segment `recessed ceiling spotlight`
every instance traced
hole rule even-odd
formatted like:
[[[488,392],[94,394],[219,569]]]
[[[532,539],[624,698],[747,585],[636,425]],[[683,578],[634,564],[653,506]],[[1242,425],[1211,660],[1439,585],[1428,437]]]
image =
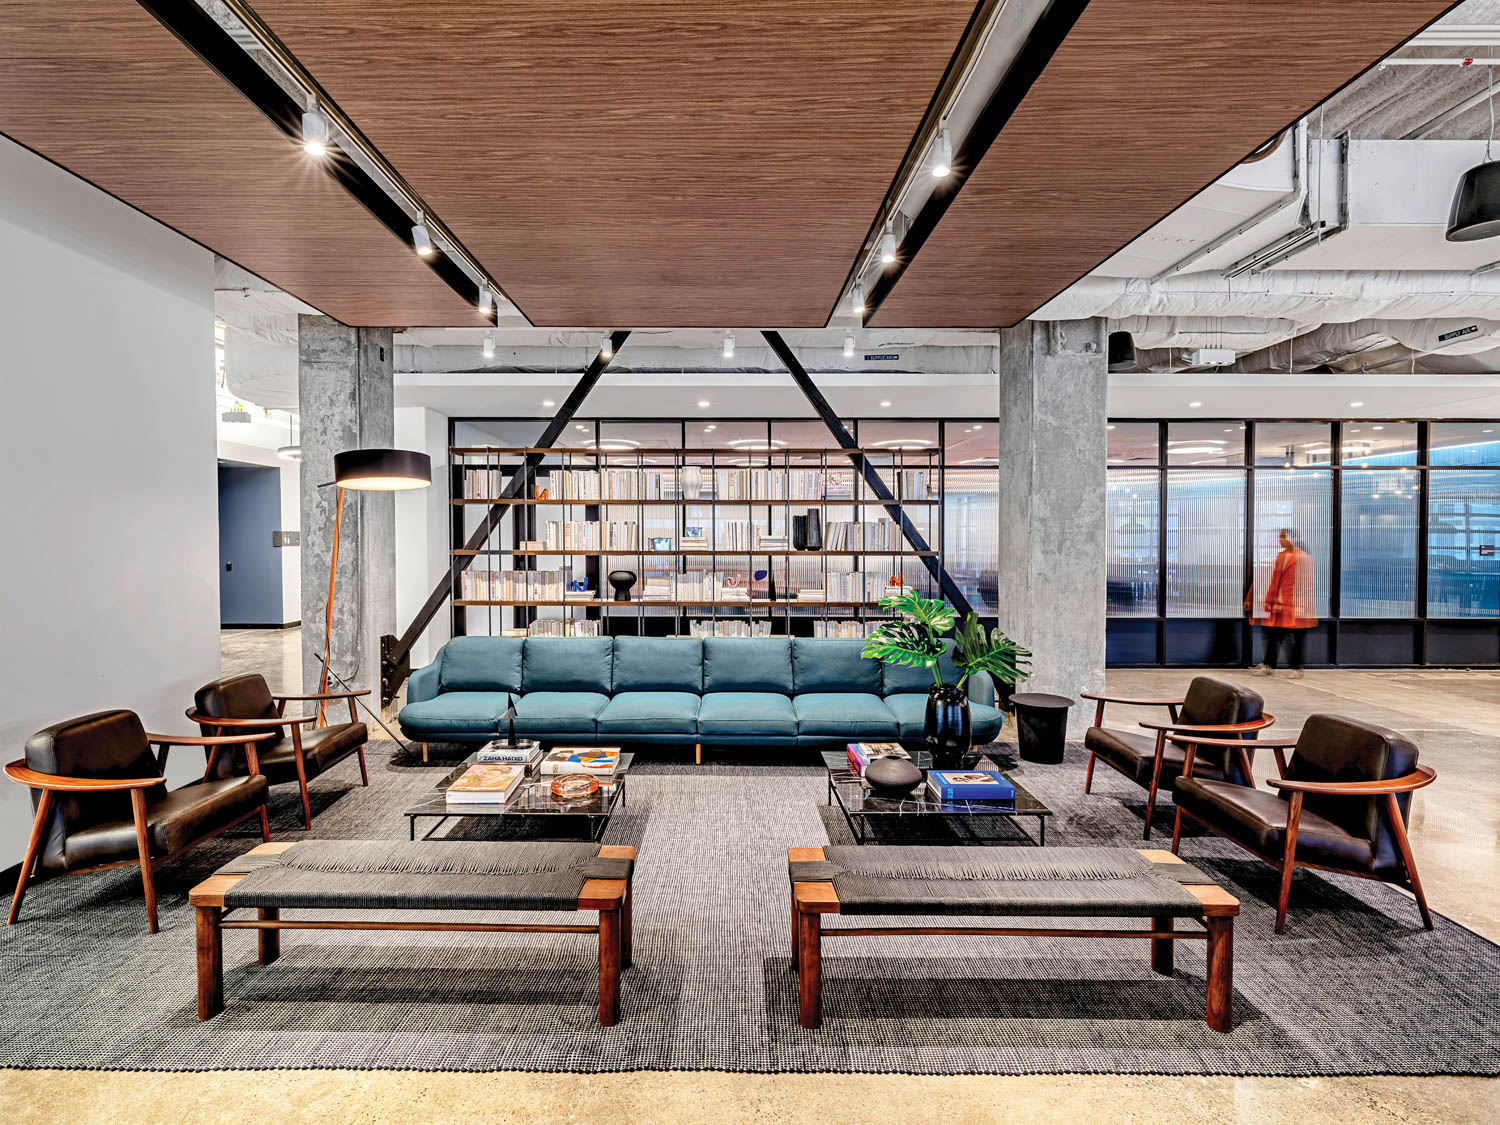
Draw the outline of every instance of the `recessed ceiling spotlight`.
[[[552,400],[542,400],[542,406],[547,408],[551,408],[555,406],[555,402]]]
[[[419,216],[419,221],[411,228],[411,235],[414,249],[419,256],[429,257],[434,253],[434,249],[429,232],[425,224],[425,216]]]
[[[483,341],[482,354],[485,359],[492,359],[495,354],[495,340],[493,334],[486,334]]]
[[[1116,428],[1115,424],[1107,424],[1106,429],[1108,431],[1112,431]]]
[[[945,178],[951,173],[952,155],[952,148],[946,125],[940,127],[932,149],[932,160],[931,175],[936,178]]]
[[[888,408],[891,406],[891,402],[888,400],[883,400],[878,404],[883,408]]]
[[[733,358],[735,350],[735,339],[732,333],[726,333],[723,343],[723,356],[726,358]]]
[[[843,354],[846,358],[854,356],[855,344],[855,339],[853,333],[848,333],[845,338]]]
[[[1201,401],[1192,401],[1188,404],[1190,408],[1198,408],[1202,406]]]
[[[717,429],[716,424],[709,424],[704,427],[704,432],[712,432]]]
[[[1486,428],[1482,430],[1482,433],[1486,433],[1486,434],[1494,432],[1492,428]]]
[[[304,151],[315,158],[326,155],[330,141],[330,127],[328,119],[318,110],[315,98],[309,95],[306,110],[302,116],[302,139]]]
[[[866,305],[865,298],[865,292],[863,284],[857,282],[851,292],[850,307],[852,314],[861,315],[864,313]]]
[[[1363,407],[1364,403],[1361,401],[1353,401],[1348,405],[1352,408],[1358,408]]]
[[[575,429],[581,432],[587,432],[587,428],[581,424],[575,425]]]
[[[599,354],[602,358],[607,360],[612,358],[613,352],[611,336],[607,333],[602,337]]]
[[[888,221],[880,238],[879,251],[881,263],[889,265],[896,261],[897,251],[897,241],[892,225]]]
[[[708,408],[711,404],[709,400],[699,400],[697,404],[699,408]]]
[[[1376,431],[1380,431],[1384,429],[1383,425],[1376,425],[1371,428]]]
[[[976,431],[981,430],[984,428],[982,424],[975,424],[972,428]]]
[[[492,291],[487,284],[481,286],[478,305],[478,309],[481,314],[487,317],[493,313],[494,307],[494,299]]]

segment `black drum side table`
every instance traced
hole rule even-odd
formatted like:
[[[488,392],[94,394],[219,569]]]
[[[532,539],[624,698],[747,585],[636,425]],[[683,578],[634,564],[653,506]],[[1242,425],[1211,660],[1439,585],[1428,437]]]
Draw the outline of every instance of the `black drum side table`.
[[[1073,705],[1073,700],[1064,696],[1042,693],[1017,693],[1011,697],[1016,717],[1020,757],[1024,760],[1044,764],[1058,764],[1063,761],[1069,708]]]

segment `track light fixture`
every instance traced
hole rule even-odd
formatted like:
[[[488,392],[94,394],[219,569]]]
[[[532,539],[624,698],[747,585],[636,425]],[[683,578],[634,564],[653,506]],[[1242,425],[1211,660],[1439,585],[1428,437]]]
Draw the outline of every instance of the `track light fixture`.
[[[494,297],[489,285],[481,285],[478,306],[479,312],[486,317],[490,316],[494,310]]]
[[[735,339],[732,333],[726,333],[723,343],[723,354],[724,358],[733,358],[735,350]]]
[[[881,263],[889,265],[896,261],[897,249],[897,240],[892,225],[888,222],[881,236],[879,244],[879,254]]]
[[[305,152],[314,157],[322,157],[327,153],[330,142],[330,125],[328,119],[318,110],[316,100],[313,96],[308,95],[306,109],[302,116],[302,143]]]
[[[866,305],[865,292],[863,284],[857,282],[854,286],[851,293],[850,309],[853,314],[860,315],[864,313]]]
[[[429,257],[433,255],[434,249],[429,232],[425,224],[425,216],[419,215],[418,222],[412,227],[411,234],[414,249],[419,256]]]
[[[495,340],[493,335],[487,333],[483,341],[482,354],[485,359],[490,359],[494,358],[495,352]]]
[[[846,358],[854,356],[855,344],[855,339],[853,333],[849,333],[845,337],[843,354]]]
[[[941,125],[932,148],[932,160],[931,175],[936,178],[945,178],[950,175],[952,162],[952,150],[947,125]]]
[[[612,358],[613,354],[612,341],[609,334],[605,333],[602,338],[599,353],[602,359],[608,360]]]

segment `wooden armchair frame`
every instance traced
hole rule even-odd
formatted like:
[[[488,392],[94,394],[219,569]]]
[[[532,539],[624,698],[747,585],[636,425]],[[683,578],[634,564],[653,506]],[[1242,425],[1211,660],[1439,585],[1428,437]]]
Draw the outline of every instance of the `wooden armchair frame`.
[[[1286,779],[1286,750],[1296,748],[1297,740],[1267,740],[1249,744],[1217,739],[1203,739],[1197,745],[1257,745],[1273,750],[1280,778],[1268,779],[1269,786],[1289,793],[1285,848],[1280,856],[1265,853],[1229,836],[1216,826],[1178,806],[1171,849],[1177,853],[1184,815],[1233,842],[1279,870],[1280,878],[1275,933],[1284,934],[1293,873],[1299,867],[1387,882],[1383,876],[1296,859],[1297,838],[1304,794],[1362,797],[1384,796],[1385,813],[1425,929],[1434,930],[1432,918],[1419,877],[1397,797],[1424,787],[1436,780],[1436,770],[1419,763],[1412,773],[1393,779],[1353,782],[1329,782]],[[1190,745],[1186,752],[1183,775],[1190,778],[1197,746]]]
[[[1167,708],[1170,720],[1176,722],[1179,716],[1179,709],[1185,701],[1184,697],[1164,698],[1139,698],[1107,695],[1102,693],[1080,692],[1081,698],[1096,701],[1095,715],[1093,726],[1103,729],[1106,705],[1112,703],[1128,706],[1163,706]],[[1087,766],[1084,788],[1085,795],[1090,794],[1095,761],[1095,754],[1090,750]]]
[[[1169,739],[1185,746],[1185,766],[1194,745],[1220,744],[1235,748],[1243,771],[1250,786],[1254,785],[1248,748],[1253,745],[1237,739],[1206,739],[1189,742],[1182,735],[1244,734],[1266,729],[1274,724],[1276,718],[1267,712],[1257,719],[1237,724],[1181,724],[1174,721],[1167,725],[1143,720],[1139,726],[1156,732],[1152,775],[1149,787],[1146,817],[1143,839],[1150,839],[1163,768],[1166,744]]]
[[[345,699],[348,704],[351,723],[358,721],[355,698],[371,694],[371,688],[351,691],[304,694],[272,694],[277,710],[277,718],[217,718],[201,714],[193,707],[184,712],[189,721],[227,733],[235,729],[250,729],[280,726],[288,728],[293,744],[294,762],[299,788],[305,829],[310,830],[312,825],[305,754],[302,742],[302,728],[313,723],[321,724],[322,709],[328,701]],[[289,718],[285,717],[286,704],[290,701],[305,702],[320,701],[319,714]],[[368,786],[368,775],[363,743],[357,751],[363,785]],[[204,777],[209,776],[215,764],[217,751],[209,752]]]
[[[117,791],[129,791],[138,852],[137,859],[116,861],[65,871],[64,876],[139,863],[150,934],[158,932],[154,869],[259,812],[263,840],[269,841],[269,824],[265,804],[193,840],[176,851],[152,859],[150,852],[145,791],[158,785],[165,786],[165,776],[131,779],[69,777],[35,771],[22,759],[4,765],[4,772],[11,780],[39,791],[37,810],[12,899],[7,924],[16,923],[27,885],[32,878],[53,806],[55,792],[95,793]],[[272,737],[267,733],[249,735],[211,736],[147,734],[148,745],[159,747],[158,763],[164,768],[168,750],[176,744],[217,748],[223,745],[244,745],[252,774],[260,772],[254,743]]]

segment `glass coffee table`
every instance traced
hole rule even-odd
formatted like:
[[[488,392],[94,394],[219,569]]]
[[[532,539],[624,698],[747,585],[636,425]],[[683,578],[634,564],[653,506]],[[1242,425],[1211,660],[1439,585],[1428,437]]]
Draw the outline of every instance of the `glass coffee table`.
[[[616,807],[625,807],[626,778],[634,754],[621,752],[616,773],[610,781],[601,779],[599,789],[587,799],[565,800],[554,796],[549,789],[554,775],[541,775],[537,767],[532,767],[516,792],[504,804],[481,804],[448,805],[446,798],[447,787],[477,761],[477,751],[446,774],[439,783],[418,802],[406,809],[411,839],[416,840],[416,825],[419,818],[436,818],[437,822],[427,829],[422,838],[429,839],[450,818],[511,818],[532,831],[549,834],[529,837],[544,839],[586,839],[594,842],[601,838]]]
[[[849,766],[846,751],[826,751],[821,755],[828,774],[828,805],[838,804],[858,845],[873,839],[878,825],[881,830],[899,826],[900,843],[939,842],[966,844],[1008,843],[1024,842],[1045,846],[1045,825],[1053,811],[1009,775],[1005,775],[1015,789],[1015,801],[941,801],[926,786],[925,781],[906,796],[877,796]],[[975,829],[1004,822],[1018,829],[1007,837],[982,834]],[[913,764],[924,770],[931,768],[931,754],[915,750],[910,755]],[[1036,821],[1038,835],[1034,838],[1019,823],[1028,818]],[[992,760],[982,757],[976,769],[1000,771]],[[947,831],[940,838],[935,830],[941,827]]]

